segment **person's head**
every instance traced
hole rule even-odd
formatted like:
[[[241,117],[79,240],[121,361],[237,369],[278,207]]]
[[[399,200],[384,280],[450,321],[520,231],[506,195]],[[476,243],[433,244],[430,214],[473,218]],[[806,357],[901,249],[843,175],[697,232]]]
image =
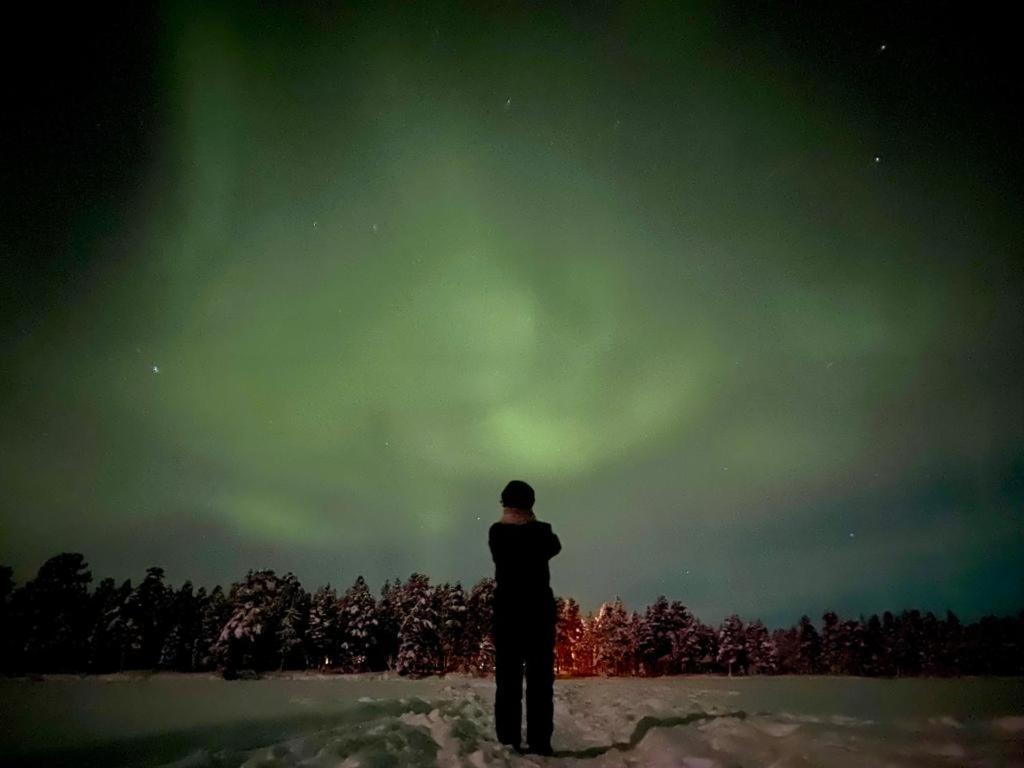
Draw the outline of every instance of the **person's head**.
[[[501,495],[501,502],[502,506],[526,511],[532,510],[535,500],[535,496],[533,488],[525,482],[520,480],[512,480],[505,487]]]

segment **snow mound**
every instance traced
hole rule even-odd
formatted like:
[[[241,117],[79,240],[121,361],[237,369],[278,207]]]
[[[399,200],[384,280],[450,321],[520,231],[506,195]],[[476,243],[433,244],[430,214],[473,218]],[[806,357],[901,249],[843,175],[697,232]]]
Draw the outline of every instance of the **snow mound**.
[[[2,765],[47,765],[162,766],[166,768],[267,768],[281,766],[313,768],[560,768],[786,768],[890,766],[933,768],[956,766],[1023,766],[1020,747],[1024,718],[1022,707],[997,702],[979,712],[979,690],[1006,690],[993,683],[912,683],[872,682],[854,706],[840,695],[844,681],[752,681],[739,698],[728,693],[743,683],[698,679],[608,679],[560,680],[555,684],[553,758],[517,753],[494,739],[494,680],[451,676],[445,678],[374,680],[265,680],[242,684],[194,679],[162,687],[157,697],[146,681],[118,687],[125,698],[116,701],[111,685],[75,682],[64,687],[8,686],[9,693],[18,695],[14,735],[0,759]],[[83,713],[60,721],[26,696],[46,694],[61,713],[79,701],[104,702],[88,716],[106,718],[111,727],[104,732]],[[27,742],[42,727],[49,727],[45,741]],[[901,701],[879,696],[893,691],[904,694]],[[136,715],[155,698],[160,705]],[[88,690],[98,691],[99,699],[82,696]],[[937,700],[934,691],[946,691],[947,700]],[[974,685],[975,696],[962,697]]]
[[[196,751],[164,768],[329,768],[537,768],[584,765],[588,768],[723,768],[767,766],[774,768],[861,768],[866,765],[946,766],[972,764],[1003,764],[1013,753],[1016,736],[1024,727],[1024,717],[1011,716],[967,725],[949,715],[920,717],[912,729],[848,715],[759,712],[755,714],[721,708],[721,691],[690,691],[673,699],[670,689],[640,680],[633,685],[574,682],[555,685],[555,756],[543,757],[515,752],[494,740],[493,681],[468,679],[435,690],[432,700],[411,696],[388,699],[361,697],[345,721],[299,734],[278,743],[239,753]],[[993,740],[992,728],[1006,736]],[[958,741],[948,740],[955,731]]]

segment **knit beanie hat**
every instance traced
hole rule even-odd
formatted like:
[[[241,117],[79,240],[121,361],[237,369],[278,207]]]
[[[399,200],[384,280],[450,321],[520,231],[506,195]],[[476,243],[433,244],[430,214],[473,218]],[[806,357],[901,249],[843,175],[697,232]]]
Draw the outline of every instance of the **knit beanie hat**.
[[[535,494],[533,488],[525,482],[520,480],[512,480],[505,487],[501,495],[502,506],[525,510],[531,510],[535,501]]]

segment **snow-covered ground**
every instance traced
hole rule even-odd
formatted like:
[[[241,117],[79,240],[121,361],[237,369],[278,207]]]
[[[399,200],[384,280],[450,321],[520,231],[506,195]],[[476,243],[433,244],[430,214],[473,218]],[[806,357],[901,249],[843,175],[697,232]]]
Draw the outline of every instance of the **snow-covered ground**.
[[[510,766],[676,766],[736,768],[818,766],[1024,766],[1024,679],[880,680],[849,678],[724,678],[710,677],[556,680],[554,757],[517,755],[493,740],[493,680],[457,676],[415,681],[384,676],[299,676],[228,682],[204,675],[158,675],[141,679],[127,676],[0,681],[0,765],[122,766],[127,765],[202,766]]]

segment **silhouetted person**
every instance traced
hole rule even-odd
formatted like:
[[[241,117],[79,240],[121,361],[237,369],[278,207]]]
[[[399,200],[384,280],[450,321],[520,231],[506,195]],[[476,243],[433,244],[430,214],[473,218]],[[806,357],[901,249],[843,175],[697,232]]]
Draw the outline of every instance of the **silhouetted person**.
[[[551,737],[553,729],[553,698],[555,630],[557,617],[554,596],[550,587],[549,560],[560,552],[561,544],[548,523],[537,520],[532,511],[535,498],[533,489],[524,481],[514,480],[507,484],[501,495],[503,514],[501,520],[492,524],[489,530],[489,545],[495,565],[494,636],[496,659],[495,721],[498,740],[520,750],[522,707],[522,687],[525,663],[527,723],[527,739],[530,751],[540,754],[551,754]]]

